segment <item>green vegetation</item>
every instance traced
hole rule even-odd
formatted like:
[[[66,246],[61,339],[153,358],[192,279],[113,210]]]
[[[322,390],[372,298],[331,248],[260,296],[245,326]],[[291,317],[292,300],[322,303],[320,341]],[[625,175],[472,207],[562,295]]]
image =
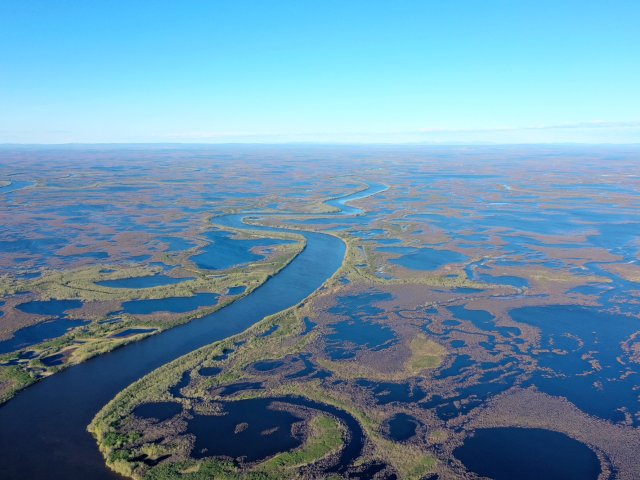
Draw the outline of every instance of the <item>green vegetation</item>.
[[[434,341],[426,337],[426,335],[420,334],[411,339],[409,345],[411,352],[411,357],[406,366],[407,373],[411,376],[415,376],[425,369],[433,369],[440,366],[443,358],[446,353],[446,349]]]
[[[308,426],[309,432],[305,443],[301,448],[290,452],[285,452],[275,456],[255,467],[257,471],[266,471],[275,474],[285,475],[285,471],[289,469],[314,463],[329,455],[338,451],[343,443],[343,433],[339,422],[331,416],[323,415],[318,415],[311,420]]]
[[[8,400],[14,396],[16,392],[30,385],[36,381],[35,376],[18,366],[7,366],[0,368],[0,404]]]
[[[283,268],[305,248],[304,236],[292,234],[277,234],[277,238],[296,240],[296,243],[280,245],[264,260],[224,271],[213,277],[206,272],[193,269],[185,270],[184,275],[196,278],[181,283],[151,288],[135,289],[101,287],[94,283],[98,281],[149,275],[159,273],[158,268],[140,267],[96,266],[74,270],[48,273],[36,280],[18,281],[6,276],[0,279],[0,290],[13,294],[18,291],[31,291],[41,300],[56,299],[79,299],[87,303],[81,309],[70,312],[69,318],[93,319],[90,324],[72,330],[64,336],[29,347],[35,354],[33,358],[10,367],[0,367],[0,403],[12,398],[16,392],[40,379],[67,367],[122,346],[211,313],[250,293]],[[204,307],[187,314],[164,313],[147,315],[122,315],[119,323],[100,323],[108,312],[117,310],[123,301],[142,299],[190,296],[203,291],[221,294],[220,300],[214,307]],[[41,358],[64,352],[68,353],[62,365],[47,367],[40,362]],[[154,331],[125,337],[112,337],[116,332],[131,328],[154,328]],[[230,297],[224,295],[227,288],[243,284],[247,288],[240,296]],[[0,363],[18,358],[20,351],[0,356]],[[102,273],[106,270],[114,270],[108,273]],[[249,234],[243,232],[243,237]]]

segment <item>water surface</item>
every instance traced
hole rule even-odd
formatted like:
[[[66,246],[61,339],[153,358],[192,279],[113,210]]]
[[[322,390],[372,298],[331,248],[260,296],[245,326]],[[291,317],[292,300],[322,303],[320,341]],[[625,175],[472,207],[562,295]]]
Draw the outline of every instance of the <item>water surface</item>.
[[[471,471],[494,480],[597,480],[601,469],[596,454],[585,445],[561,433],[540,429],[508,428],[479,429],[463,445],[454,451],[454,455]]]

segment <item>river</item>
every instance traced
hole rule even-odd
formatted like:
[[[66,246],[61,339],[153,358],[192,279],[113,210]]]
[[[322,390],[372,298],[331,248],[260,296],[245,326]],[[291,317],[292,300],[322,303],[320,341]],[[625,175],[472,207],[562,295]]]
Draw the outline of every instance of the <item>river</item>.
[[[21,392],[0,408],[0,477],[8,479],[65,479],[112,479],[120,477],[106,468],[93,438],[85,429],[98,411],[120,391],[136,380],[163,365],[198,348],[241,332],[265,317],[295,305],[310,295],[338,270],[344,258],[345,246],[341,239],[329,234],[251,226],[250,229],[277,232],[295,232],[305,236],[307,243],[306,248],[280,272],[250,294],[213,313],[69,368],[43,380]],[[326,202],[341,209],[336,215],[354,215],[364,213],[357,208],[345,206],[349,202],[386,190],[384,185],[371,183],[366,190]],[[237,228],[248,228],[241,222],[249,213],[215,218],[216,223]],[[261,216],[261,213],[250,213],[251,217]]]

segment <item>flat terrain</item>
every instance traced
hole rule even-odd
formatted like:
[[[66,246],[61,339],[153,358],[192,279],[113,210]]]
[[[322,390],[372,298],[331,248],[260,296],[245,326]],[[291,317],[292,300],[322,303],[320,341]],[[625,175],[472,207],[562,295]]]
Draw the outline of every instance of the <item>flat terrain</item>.
[[[5,399],[33,381],[127,343],[203,316],[251,293],[295,259],[306,243],[299,230],[338,236],[347,246],[342,266],[323,286],[297,305],[261,320],[242,333],[194,351],[155,370],[121,392],[98,413],[89,427],[109,468],[133,478],[376,478],[381,479],[520,478],[540,474],[546,478],[629,479],[640,478],[639,336],[640,228],[640,150],[633,147],[230,147],[154,150],[2,150],[0,181],[26,186],[5,194],[0,264],[0,387]],[[542,463],[533,453],[551,444],[545,471],[532,470]],[[224,216],[242,212],[245,224],[230,227]],[[373,194],[342,203],[337,198],[368,189]]]

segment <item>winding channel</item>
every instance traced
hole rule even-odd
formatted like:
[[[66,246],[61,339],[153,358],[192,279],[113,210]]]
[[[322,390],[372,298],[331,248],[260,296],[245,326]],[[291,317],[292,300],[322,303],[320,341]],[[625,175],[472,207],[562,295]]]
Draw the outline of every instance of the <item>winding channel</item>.
[[[291,213],[266,214],[257,212],[222,216],[215,219],[217,224],[235,228],[275,232],[298,233],[306,238],[306,248],[282,270],[248,295],[209,315],[99,356],[50,376],[24,390],[0,408],[0,478],[13,479],[114,479],[120,477],[106,468],[93,438],[85,429],[98,411],[120,391],[142,376],[167,363],[198,348],[241,332],[265,317],[295,305],[310,295],[339,269],[343,261],[346,247],[342,240],[330,234],[297,230],[293,228],[278,228],[247,226],[242,219],[247,217],[285,216],[290,219]],[[355,215],[365,213],[345,203],[373,195],[387,189],[383,184],[369,183],[366,190],[325,202],[341,209],[332,216]],[[327,214],[305,215],[300,217],[327,217]]]

